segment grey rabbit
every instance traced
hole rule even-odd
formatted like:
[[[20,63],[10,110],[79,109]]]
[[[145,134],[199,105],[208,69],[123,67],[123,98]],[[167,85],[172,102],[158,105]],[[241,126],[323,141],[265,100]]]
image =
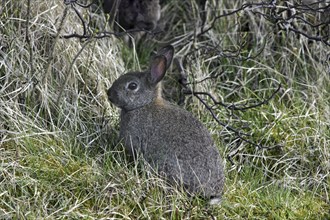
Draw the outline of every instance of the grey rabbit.
[[[103,6],[104,12],[116,17],[116,21],[118,22],[120,26],[126,30],[136,29],[141,30],[153,30],[156,28],[158,20],[160,19],[160,7],[159,0],[103,0]]]
[[[220,202],[222,194],[224,182],[224,176],[222,160],[208,130],[189,112],[177,106],[166,101],[162,98],[160,82],[163,78],[167,69],[171,63],[174,53],[174,48],[170,45],[161,49],[152,60],[150,66],[150,70],[143,72],[129,72],[121,76],[116,80],[108,91],[108,97],[111,102],[121,109],[120,122],[120,137],[123,141],[126,149],[133,156],[137,153],[141,153],[143,157],[150,165],[156,169],[172,183],[182,185],[190,194],[201,196],[209,200],[210,204],[216,204]]]

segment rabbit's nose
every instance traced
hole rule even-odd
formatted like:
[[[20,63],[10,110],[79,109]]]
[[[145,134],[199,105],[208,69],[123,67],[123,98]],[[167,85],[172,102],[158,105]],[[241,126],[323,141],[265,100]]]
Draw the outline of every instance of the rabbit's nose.
[[[156,27],[155,23],[151,22],[149,22],[145,23],[146,27],[145,27],[147,30],[151,30],[155,29],[155,25]]]
[[[138,27],[138,28],[147,30],[151,30],[155,29],[155,25],[156,27],[155,23],[151,22],[146,22],[140,21],[140,23],[139,21],[137,25]]]
[[[111,88],[113,87],[109,88],[109,90],[107,92],[108,98],[110,102],[113,102],[116,95],[114,90]]]

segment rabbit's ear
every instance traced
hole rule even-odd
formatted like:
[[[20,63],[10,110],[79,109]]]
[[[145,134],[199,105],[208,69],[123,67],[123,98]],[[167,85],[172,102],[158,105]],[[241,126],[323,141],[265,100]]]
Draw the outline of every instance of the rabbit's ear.
[[[150,75],[149,79],[152,84],[156,84],[160,81],[161,81],[165,74],[166,70],[167,60],[165,56],[163,55],[159,55],[155,57],[151,63],[150,71]]]
[[[174,54],[174,47],[171,45],[167,45],[169,46],[166,46],[158,50],[157,55],[161,55],[165,56],[167,62],[166,62],[167,64],[166,69],[168,69],[172,61]]]

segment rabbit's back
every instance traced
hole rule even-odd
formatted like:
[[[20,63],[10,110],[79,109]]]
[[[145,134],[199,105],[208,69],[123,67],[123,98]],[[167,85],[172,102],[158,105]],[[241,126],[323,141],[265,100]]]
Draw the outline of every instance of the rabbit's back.
[[[121,117],[121,135],[129,152],[133,153],[131,149],[141,152],[147,161],[157,167],[159,171],[164,173],[170,180],[178,182],[182,184],[192,193],[201,193],[206,197],[220,197],[222,191],[224,178],[221,158],[207,129],[190,113],[176,106],[170,104],[162,100],[161,99],[141,108],[126,112],[123,111]]]

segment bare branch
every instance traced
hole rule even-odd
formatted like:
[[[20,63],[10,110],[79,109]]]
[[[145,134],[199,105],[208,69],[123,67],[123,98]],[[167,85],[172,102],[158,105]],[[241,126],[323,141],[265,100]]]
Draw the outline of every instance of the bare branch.
[[[27,7],[26,24],[26,30],[25,37],[28,47],[29,54],[30,72],[33,73],[34,73],[33,58],[33,52],[32,45],[30,37],[30,19],[30,12],[31,0],[28,0],[27,3]]]
[[[243,141],[252,145],[260,149],[270,149],[275,147],[266,147],[249,140],[243,136],[249,136],[251,135],[242,132],[220,121],[215,113],[213,108],[211,108],[214,106],[218,105],[226,108],[232,110],[238,110],[243,111],[249,109],[255,108],[268,103],[270,100],[274,98],[275,94],[277,94],[281,88],[281,84],[280,83],[278,87],[271,95],[271,96],[265,99],[262,102],[254,104],[249,106],[243,107],[236,107],[234,104],[228,105],[216,100],[212,95],[206,92],[187,92],[195,96],[205,107],[211,114],[214,120],[220,125],[233,132],[237,137]],[[201,95],[205,95],[209,97],[212,100],[213,104],[212,107],[211,106],[206,103],[200,96]]]
[[[68,81],[69,77],[71,74],[72,69],[74,64],[75,64],[75,62],[80,55],[88,44],[93,41],[89,40],[84,43],[82,47],[78,52],[70,64],[69,68],[66,75],[64,83],[61,88],[58,96],[56,102],[56,106],[59,106],[63,92]]]
[[[61,36],[61,38],[68,39],[73,38],[77,38],[82,40],[84,39],[88,39],[92,38],[97,39],[108,38],[106,37],[114,36],[119,37],[132,34],[135,33],[141,32],[142,31],[152,36],[158,35],[159,34],[163,32],[161,31],[149,31],[142,29],[133,29],[129,30],[120,32],[110,32],[106,31],[97,33],[99,34],[94,35],[82,34],[78,34],[74,33],[74,34],[65,35]]]
[[[251,135],[242,132],[228,125],[221,122],[218,118],[214,112],[212,108],[210,108],[206,102],[196,94],[194,96],[202,103],[211,114],[213,118],[217,123],[221,125],[227,129],[231,131],[241,140],[258,148],[259,149],[271,149],[278,146],[273,146],[269,147],[263,146],[248,139],[243,136],[249,136]]]

